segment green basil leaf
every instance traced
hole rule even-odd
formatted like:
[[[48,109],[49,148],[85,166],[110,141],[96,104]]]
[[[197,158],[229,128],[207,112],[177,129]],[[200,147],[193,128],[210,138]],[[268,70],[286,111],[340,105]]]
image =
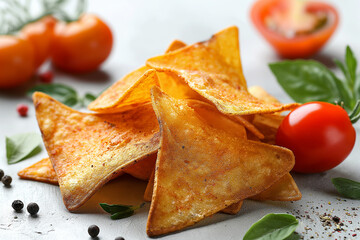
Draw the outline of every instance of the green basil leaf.
[[[252,225],[245,235],[243,240],[281,240],[288,238],[294,232],[298,225],[298,220],[294,216],[287,214],[268,214],[262,218],[258,221]]]
[[[300,239],[300,235],[294,232],[293,232],[290,236],[284,239],[285,240],[299,240]]]
[[[41,84],[37,85],[29,90],[27,93],[30,96],[36,91],[42,92],[47,94],[59,101],[68,106],[73,107],[79,104],[79,99],[76,90],[69,86],[62,84],[56,83],[52,83],[54,84]]]
[[[96,96],[90,93],[86,93],[84,96],[83,101],[84,108],[85,107],[87,106],[97,98]]]
[[[347,70],[344,64],[340,61],[336,59],[334,61],[337,66],[341,71],[345,77],[346,78],[350,77],[348,75],[348,74]]]
[[[133,215],[134,214],[134,210],[130,209],[129,210],[121,212],[115,213],[111,215],[111,219],[115,220],[129,217]]]
[[[337,190],[342,196],[353,199],[357,199],[360,200],[360,182],[353,181],[349,179],[343,178],[333,178],[332,181],[333,184]]]
[[[352,86],[353,86],[356,80],[356,75],[357,61],[350,47],[348,45],[346,49],[345,60],[349,76],[349,79]]]
[[[8,164],[13,164],[21,161],[31,157],[39,153],[41,150],[40,143],[41,145],[42,140],[40,135],[35,133],[24,133],[22,134],[18,134],[8,137],[6,137],[6,152],[7,160]]]
[[[296,101],[302,103],[313,101],[323,101],[333,103],[341,100],[341,95],[338,89],[337,83],[333,73],[320,63],[312,60],[290,60],[269,64],[269,66],[279,83],[288,94]]]
[[[111,214],[117,213],[120,212],[124,212],[129,210],[133,210],[133,206],[129,205],[115,205],[117,204],[112,205],[104,203],[100,203],[99,205],[101,206],[103,210]]]

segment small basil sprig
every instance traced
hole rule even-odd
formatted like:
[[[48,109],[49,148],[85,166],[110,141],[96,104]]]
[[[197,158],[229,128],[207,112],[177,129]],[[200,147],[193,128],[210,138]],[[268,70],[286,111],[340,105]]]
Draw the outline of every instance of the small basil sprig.
[[[271,213],[273,214],[268,214],[252,225],[245,235],[243,240],[270,240],[299,239],[299,235],[294,233],[294,232],[298,225],[298,220],[294,216],[287,214],[275,214]]]
[[[111,214],[111,219],[115,220],[118,219],[126,218],[132,216],[137,209],[142,208],[145,204],[146,203],[141,203],[141,204],[137,206],[125,205],[112,205],[104,203],[100,203],[99,205],[101,206],[104,211]]]
[[[29,90],[26,94],[31,97],[33,93],[37,91],[42,92],[47,94],[66,105],[70,107],[76,108],[87,107],[88,104],[96,99],[96,96],[90,93],[87,93],[82,97],[79,96],[75,89],[67,85],[58,83],[54,83],[50,84],[41,84],[37,85]]]
[[[354,123],[360,119],[360,77],[356,73],[357,65],[357,61],[350,47],[346,46],[345,63],[335,60],[336,65],[340,68],[345,78],[338,78],[334,73],[321,63],[313,60],[289,60],[268,64],[271,70],[275,76],[278,82],[291,98],[292,98],[297,102],[304,103],[312,101],[321,101],[338,104],[340,103],[348,113],[351,121]]]
[[[339,193],[343,196],[348,198],[360,200],[360,182],[353,181],[349,179],[343,178],[333,178],[332,181],[333,184]]]
[[[8,164],[13,164],[34,156],[40,152],[41,150],[40,143],[41,145],[42,140],[40,135],[35,133],[21,133],[23,134],[18,134],[8,137],[6,137],[6,152],[7,160]]]

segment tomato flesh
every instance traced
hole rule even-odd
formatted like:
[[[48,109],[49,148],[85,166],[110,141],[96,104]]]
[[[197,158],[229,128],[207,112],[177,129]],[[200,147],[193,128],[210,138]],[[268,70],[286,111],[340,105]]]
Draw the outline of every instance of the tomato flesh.
[[[338,106],[322,102],[310,102],[302,105],[288,114],[283,121],[278,130],[276,140],[276,144],[290,149],[294,152],[295,158],[295,164],[293,171],[304,173],[311,173],[322,172],[333,168],[342,162],[350,153],[355,143],[356,133],[345,110]]]

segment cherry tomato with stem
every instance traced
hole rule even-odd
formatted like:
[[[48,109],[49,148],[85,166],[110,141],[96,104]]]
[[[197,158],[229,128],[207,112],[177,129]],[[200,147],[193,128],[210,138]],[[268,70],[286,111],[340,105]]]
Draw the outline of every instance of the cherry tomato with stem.
[[[64,22],[56,24],[52,46],[52,61],[55,66],[62,70],[72,73],[83,73],[92,71],[98,68],[103,61],[108,57],[112,49],[113,39],[112,33],[109,27],[100,19],[96,16],[91,14],[85,14],[77,21],[66,23]]]
[[[19,86],[29,80],[34,73],[35,69],[34,56],[34,49],[31,43],[27,40],[19,37],[7,35],[2,35],[4,36],[0,36],[0,89],[5,89]]]
[[[326,171],[335,167],[341,163],[350,153],[355,143],[356,133],[354,128],[346,111],[339,106],[323,102],[310,102],[300,106],[288,114],[282,122],[278,130],[276,138],[276,144],[288,148],[293,151],[295,158],[295,165],[292,171],[303,173],[316,173]]]
[[[20,32],[20,36],[28,40],[33,45],[35,52],[35,67],[36,69],[44,63],[44,61],[50,57],[51,43],[53,35],[53,30],[56,24],[57,20],[51,16],[47,16],[35,22],[27,24]]]

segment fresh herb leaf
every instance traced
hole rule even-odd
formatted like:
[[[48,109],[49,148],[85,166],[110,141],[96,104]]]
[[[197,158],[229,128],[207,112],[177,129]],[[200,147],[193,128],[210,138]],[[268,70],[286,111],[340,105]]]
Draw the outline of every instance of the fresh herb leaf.
[[[298,220],[294,216],[287,214],[268,214],[262,218],[258,221],[252,225],[245,235],[243,240],[272,240],[281,240],[286,239],[292,235],[298,225]],[[289,238],[292,239],[294,238]]]
[[[134,214],[134,210],[132,209],[128,209],[130,210],[115,213],[111,215],[111,219],[114,220],[125,218],[132,216]]]
[[[8,137],[6,137],[6,152],[7,160],[8,164],[13,164],[21,161],[31,157],[37,154],[41,151],[41,149],[40,145],[42,140],[40,135],[35,133],[24,133],[22,134],[18,134]]]
[[[340,94],[337,85],[336,80],[331,72],[323,65],[315,61],[297,60],[295,61],[284,61],[276,63],[272,63],[269,65],[277,80],[286,92],[296,101],[302,103],[313,101],[322,101],[331,102],[340,101]]]
[[[86,93],[83,98],[83,105],[86,106],[87,106],[97,98],[98,97],[90,93]]]
[[[111,219],[116,220],[116,219],[120,219],[132,216],[137,209],[141,208],[146,204],[144,203],[143,203],[137,206],[127,205],[116,205],[118,204],[112,205],[104,203],[100,203],[99,205],[101,206],[104,211],[111,214]]]
[[[347,45],[346,51],[345,60],[347,68],[348,77],[346,78],[348,79],[351,86],[353,86],[356,80],[356,75],[357,61],[350,47],[348,46]]]
[[[360,200],[360,182],[353,181],[349,179],[343,178],[333,178],[332,181],[333,184],[337,190],[342,196],[353,199],[357,199]]]
[[[357,103],[360,98],[360,75],[356,73],[357,65],[357,61],[350,47],[347,45],[344,63],[335,59],[335,63],[342,72],[344,76],[344,79],[340,79],[331,71],[327,67],[320,63],[312,60],[289,60],[270,64],[269,66],[279,83],[288,94],[292,98],[296,101],[302,103],[313,101],[321,101],[342,105],[351,117],[352,124],[360,119],[360,112],[356,108],[358,107]]]
[[[37,85],[29,90],[27,93],[30,97],[33,93],[37,91],[42,92],[47,94],[66,105],[71,107],[75,106],[78,102],[78,96],[76,90],[69,86],[62,84],[56,83],[52,83],[54,84],[41,84]]]
[[[118,205],[116,204],[112,205],[104,203],[103,203],[98,204],[102,207],[102,209],[108,213],[113,214],[119,212],[126,211],[130,209],[133,209],[133,206],[129,205]]]
[[[47,94],[66,105],[73,108],[80,108],[85,107],[89,104],[96,99],[96,96],[90,93],[86,93],[83,98],[79,96],[75,89],[65,84],[54,83],[52,84],[41,84],[37,85],[29,90],[26,94],[31,97],[33,93],[37,91],[42,92]]]
[[[299,240],[300,239],[300,235],[298,233],[294,232],[290,235],[290,236],[284,239],[285,240]]]

